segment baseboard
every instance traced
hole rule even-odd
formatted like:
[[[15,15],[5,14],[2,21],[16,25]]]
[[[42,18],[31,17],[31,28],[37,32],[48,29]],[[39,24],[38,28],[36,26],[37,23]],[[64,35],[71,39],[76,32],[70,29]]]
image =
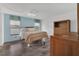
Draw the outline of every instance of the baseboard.
[[[4,44],[8,44],[9,43],[14,44],[18,42],[24,40],[22,39],[23,40],[18,40],[6,42],[4,42]]]

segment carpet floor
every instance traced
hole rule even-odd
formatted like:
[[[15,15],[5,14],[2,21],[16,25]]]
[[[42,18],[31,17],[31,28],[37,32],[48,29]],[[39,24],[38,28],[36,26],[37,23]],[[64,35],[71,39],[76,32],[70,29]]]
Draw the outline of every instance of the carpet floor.
[[[0,56],[49,56],[49,47],[50,49],[49,45],[49,41],[47,39],[45,46],[43,46],[40,44],[40,40],[39,42],[35,42],[31,44],[33,45],[31,47],[27,47],[27,44],[23,41],[25,40],[22,40],[20,41],[15,42],[11,43],[7,43],[3,45],[5,46],[0,47]]]

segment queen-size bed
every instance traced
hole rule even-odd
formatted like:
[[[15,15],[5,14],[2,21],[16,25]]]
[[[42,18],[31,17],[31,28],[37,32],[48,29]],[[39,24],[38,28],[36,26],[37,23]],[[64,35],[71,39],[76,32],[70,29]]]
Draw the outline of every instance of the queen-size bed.
[[[23,39],[25,39],[25,44],[26,42],[28,47],[29,46],[35,41],[40,40],[43,42],[47,41],[45,40],[48,39],[48,35],[47,32],[43,31],[38,31],[33,28],[25,28],[24,31],[23,35]]]

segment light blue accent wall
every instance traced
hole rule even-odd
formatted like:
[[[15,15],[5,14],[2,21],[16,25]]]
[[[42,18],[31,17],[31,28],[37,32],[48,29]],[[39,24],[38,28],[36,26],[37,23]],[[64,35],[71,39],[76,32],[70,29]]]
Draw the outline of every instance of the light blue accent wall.
[[[7,42],[14,41],[14,40],[10,34],[10,15],[8,14],[4,14],[4,42]],[[35,24],[34,19],[26,17],[21,17],[21,27],[23,27],[34,26],[34,22]]]
[[[0,13],[0,45],[2,42],[2,18]]]
[[[26,17],[21,17],[21,26],[24,27],[34,26],[34,19]]]
[[[4,14],[4,42],[6,42],[11,41],[10,32],[10,24],[9,15],[8,14]]]
[[[15,40],[11,35],[10,32],[10,14],[4,14],[4,42],[16,41]],[[21,27],[30,27],[34,26],[35,20],[35,19],[27,17],[20,17],[21,23]]]
[[[10,29],[10,15],[8,14],[4,14],[4,42],[8,42],[18,40],[18,39],[11,36]]]

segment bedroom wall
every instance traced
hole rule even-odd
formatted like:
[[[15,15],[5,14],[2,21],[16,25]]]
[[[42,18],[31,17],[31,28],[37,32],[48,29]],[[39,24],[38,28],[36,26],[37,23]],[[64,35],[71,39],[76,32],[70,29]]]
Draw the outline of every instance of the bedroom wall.
[[[72,12],[71,12],[60,15],[53,18],[52,17],[51,23],[52,21],[51,25],[53,25],[49,28],[53,30],[50,31],[50,35],[51,33],[53,36],[54,32],[54,21],[67,20],[69,19],[71,22],[70,26],[71,25],[70,31],[73,32],[77,32],[77,16],[76,11]]]
[[[27,25],[27,24],[31,25],[35,25],[33,24],[34,22],[31,21],[35,21],[33,19],[35,18],[27,17],[24,15],[24,14],[16,12],[17,11],[13,11],[5,8],[2,8],[1,13],[2,11],[4,22],[4,27],[3,32],[4,30],[3,34],[4,32],[3,38],[4,36],[3,42],[5,42],[14,41],[15,39],[11,37],[10,32],[10,24],[9,26],[10,22],[9,17],[10,14],[13,15],[21,16],[21,23],[22,27],[26,27]],[[27,19],[29,19],[29,22],[31,22],[33,23],[29,23],[28,22]],[[27,23],[26,24],[26,22],[27,22]]]
[[[15,39],[12,35],[11,37],[10,30],[10,18],[8,17],[12,14],[5,14],[4,12],[4,42],[14,41],[15,40],[20,40],[16,38]],[[21,17],[20,15],[21,19],[21,27],[32,26],[34,26],[34,19],[26,17]],[[20,38],[19,35],[18,38]]]
[[[77,32],[77,4],[74,4],[73,6],[73,10],[69,12],[58,14],[60,15],[52,16],[52,13],[51,15],[49,14],[48,13],[49,17],[44,17],[43,21],[42,19],[42,23],[43,27],[42,30],[47,31],[49,35],[54,35],[54,23],[52,22],[56,21],[65,20],[69,20],[67,19],[71,20],[71,32]],[[45,14],[45,16],[46,16],[46,15]]]
[[[47,31],[49,35],[53,35],[54,31],[53,28],[54,30],[53,24],[54,20],[57,21],[61,20],[65,20],[70,19],[71,21],[71,31],[73,32],[77,32],[77,25],[76,27],[77,23],[76,18],[77,20],[76,14],[77,10],[75,9],[77,9],[77,5],[75,3],[73,6],[73,10],[69,12],[63,13],[62,11],[62,13],[58,15],[58,13],[56,16],[52,16],[52,14],[50,15],[51,14],[47,14],[43,13],[45,14],[39,14],[41,15],[42,25],[42,31]],[[8,8],[3,8],[3,12],[6,13],[20,16],[25,16],[26,18],[26,15],[12,10],[6,9]],[[36,16],[36,18],[40,18],[38,17]]]
[[[10,34],[10,26],[9,15],[8,14],[4,14],[4,42],[6,42],[11,41],[10,37],[11,39]]]
[[[23,27],[34,26],[34,19],[26,17],[21,17],[21,27]]]
[[[71,22],[71,32],[77,32],[77,16],[76,7],[75,10],[71,12],[66,13],[58,15],[53,17],[53,16],[50,18],[44,18],[44,20],[42,20],[42,29],[43,31],[47,31],[49,35],[53,35],[54,33],[54,21],[67,20],[69,19]]]

